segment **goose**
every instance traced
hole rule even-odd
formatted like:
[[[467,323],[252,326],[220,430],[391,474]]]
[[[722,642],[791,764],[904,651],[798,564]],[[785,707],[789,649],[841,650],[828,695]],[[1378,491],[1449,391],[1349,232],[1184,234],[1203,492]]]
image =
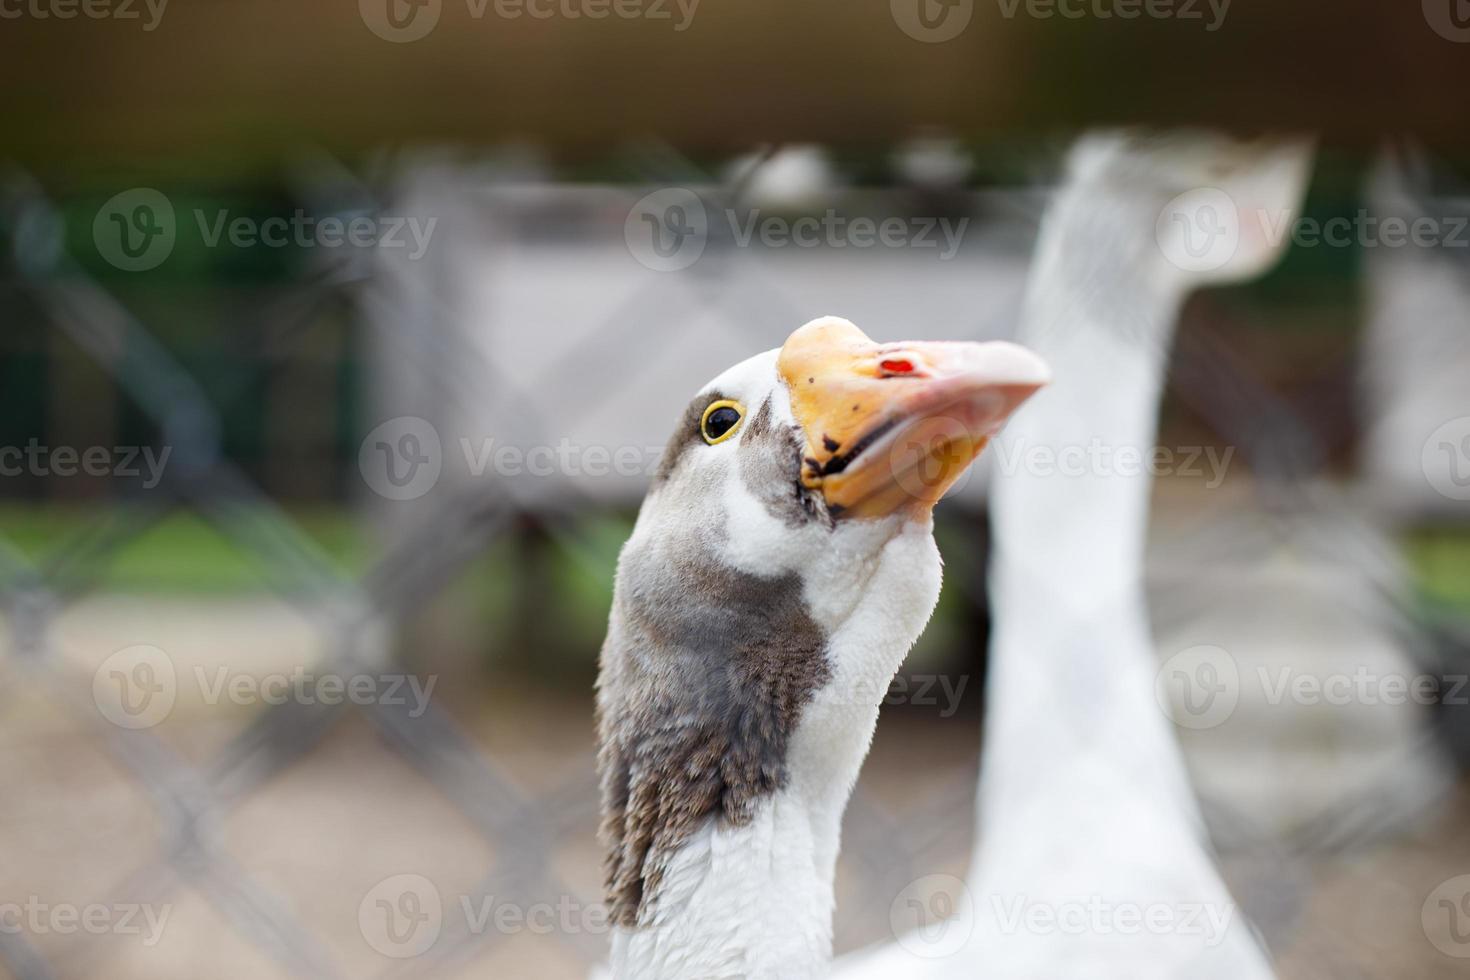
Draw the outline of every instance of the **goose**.
[[[619,980],[797,980],[825,975],[831,958],[834,873],[841,817],[874,731],[880,702],[902,660],[932,614],[940,589],[941,561],[932,533],[931,510],[1017,406],[1048,381],[1048,369],[1034,354],[1010,342],[876,344],[847,319],[823,316],[796,329],[782,345],[730,368],[699,391],[682,414],[618,561],[608,632],[600,656],[597,702],[607,901],[612,923],[611,975]]]
[[[1147,471],[1099,467],[1078,475],[1018,464],[993,484],[991,507],[994,549],[989,579],[994,618],[974,853],[968,879],[947,898],[961,916],[839,961],[837,980],[970,980],[977,975],[1005,980],[1266,980],[1274,975],[1266,954],[1221,879],[1161,692],[1142,586],[1149,489]],[[1057,382],[1011,421],[992,458],[1022,459],[1031,448],[1102,447],[1146,452],[1152,448],[1173,326],[1188,291],[1200,285],[1246,279],[1268,268],[1282,250],[1266,224],[1292,215],[1304,189],[1310,150],[1299,140],[1247,142],[1202,133],[1155,137],[1131,133],[1097,133],[1081,139],[1069,155],[1067,177],[1043,220],[1017,338],[1047,359]],[[1232,230],[1239,240],[1210,262],[1197,262],[1171,233]],[[1179,228],[1174,218],[1192,200],[1217,209],[1195,227]]]

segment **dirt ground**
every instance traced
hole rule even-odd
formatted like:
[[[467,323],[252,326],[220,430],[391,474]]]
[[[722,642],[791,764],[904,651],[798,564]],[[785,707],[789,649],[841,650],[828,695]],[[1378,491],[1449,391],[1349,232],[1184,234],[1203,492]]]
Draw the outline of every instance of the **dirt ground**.
[[[11,662],[4,668],[0,716],[0,775],[9,789],[0,798],[0,901],[42,908],[39,927],[0,931],[0,959],[15,977],[253,980],[290,977],[583,978],[605,949],[605,927],[598,915],[599,876],[590,706],[587,700],[527,691],[483,695],[463,686],[444,695],[450,723],[480,769],[432,760],[403,745],[361,709],[344,709],[318,735],[303,734],[279,766],[252,768],[231,744],[259,730],[254,712],[185,713],[146,732],[123,732],[88,718],[69,683],[45,681]],[[1470,960],[1446,956],[1431,940],[1420,914],[1436,884],[1470,870],[1470,787],[1464,787],[1410,835],[1326,859],[1268,860],[1252,854],[1227,855],[1226,868],[1244,905],[1270,937],[1282,980],[1442,980],[1470,977]],[[943,718],[902,709],[886,713],[847,819],[839,879],[837,941],[840,951],[892,938],[888,899],[917,877],[937,872],[963,875],[969,851],[979,732],[974,716]],[[423,951],[399,947],[373,932],[374,905],[385,896],[404,909],[395,880],[430,881],[441,903],[442,927]],[[99,904],[96,935],[51,913]]]

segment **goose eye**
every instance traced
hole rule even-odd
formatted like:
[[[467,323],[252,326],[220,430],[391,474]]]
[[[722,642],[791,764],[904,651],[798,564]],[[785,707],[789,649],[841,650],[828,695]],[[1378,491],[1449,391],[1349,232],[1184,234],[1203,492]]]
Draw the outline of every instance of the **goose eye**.
[[[721,400],[712,403],[705,409],[701,422],[701,433],[706,442],[713,445],[731,437],[737,430],[743,415],[742,407],[735,401]]]

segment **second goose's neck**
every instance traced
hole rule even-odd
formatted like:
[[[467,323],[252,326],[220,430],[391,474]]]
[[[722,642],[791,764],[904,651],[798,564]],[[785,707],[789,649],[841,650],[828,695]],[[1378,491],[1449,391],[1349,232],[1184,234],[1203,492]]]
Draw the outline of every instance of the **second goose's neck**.
[[[1193,806],[1170,724],[1153,700],[1155,670],[1141,582],[1149,492],[1148,470],[1123,465],[1125,458],[1147,461],[1155,443],[1157,410],[1174,322],[1184,294],[1182,282],[1166,274],[1148,224],[1125,212],[1130,202],[1083,183],[1064,190],[1043,228],[1020,340],[1037,348],[1053,367],[1054,384],[1014,419],[991,452],[1006,474],[996,482],[993,507],[996,553],[992,573],[993,602],[1005,612],[997,621],[988,705],[982,824],[1001,834],[1006,817],[1059,810],[1092,783],[1127,787],[1131,797],[1159,810],[1177,806],[1187,818]],[[1032,465],[1040,449],[1057,462],[1052,469]],[[1063,473],[1063,461],[1080,463]]]

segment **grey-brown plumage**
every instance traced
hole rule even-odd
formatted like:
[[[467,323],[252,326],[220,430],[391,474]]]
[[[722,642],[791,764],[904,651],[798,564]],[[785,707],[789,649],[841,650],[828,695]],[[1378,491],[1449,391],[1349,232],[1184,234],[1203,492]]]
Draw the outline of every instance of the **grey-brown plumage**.
[[[787,744],[802,707],[830,675],[825,636],[804,605],[796,574],[765,578],[728,566],[716,554],[725,516],[714,485],[681,481],[680,459],[705,447],[697,432],[702,407],[720,395],[704,394],[691,405],[668,447],[657,477],[657,493],[685,495],[680,505],[707,516],[704,520],[672,522],[657,535],[623,549],[608,634],[602,650],[598,702],[607,899],[615,923],[632,927],[646,915],[671,855],[706,818],[715,817],[738,825],[749,821],[756,801],[785,785]],[[786,427],[771,423],[769,402],[749,420],[738,457],[742,480],[773,511],[790,520],[812,519],[799,491],[799,447]]]

